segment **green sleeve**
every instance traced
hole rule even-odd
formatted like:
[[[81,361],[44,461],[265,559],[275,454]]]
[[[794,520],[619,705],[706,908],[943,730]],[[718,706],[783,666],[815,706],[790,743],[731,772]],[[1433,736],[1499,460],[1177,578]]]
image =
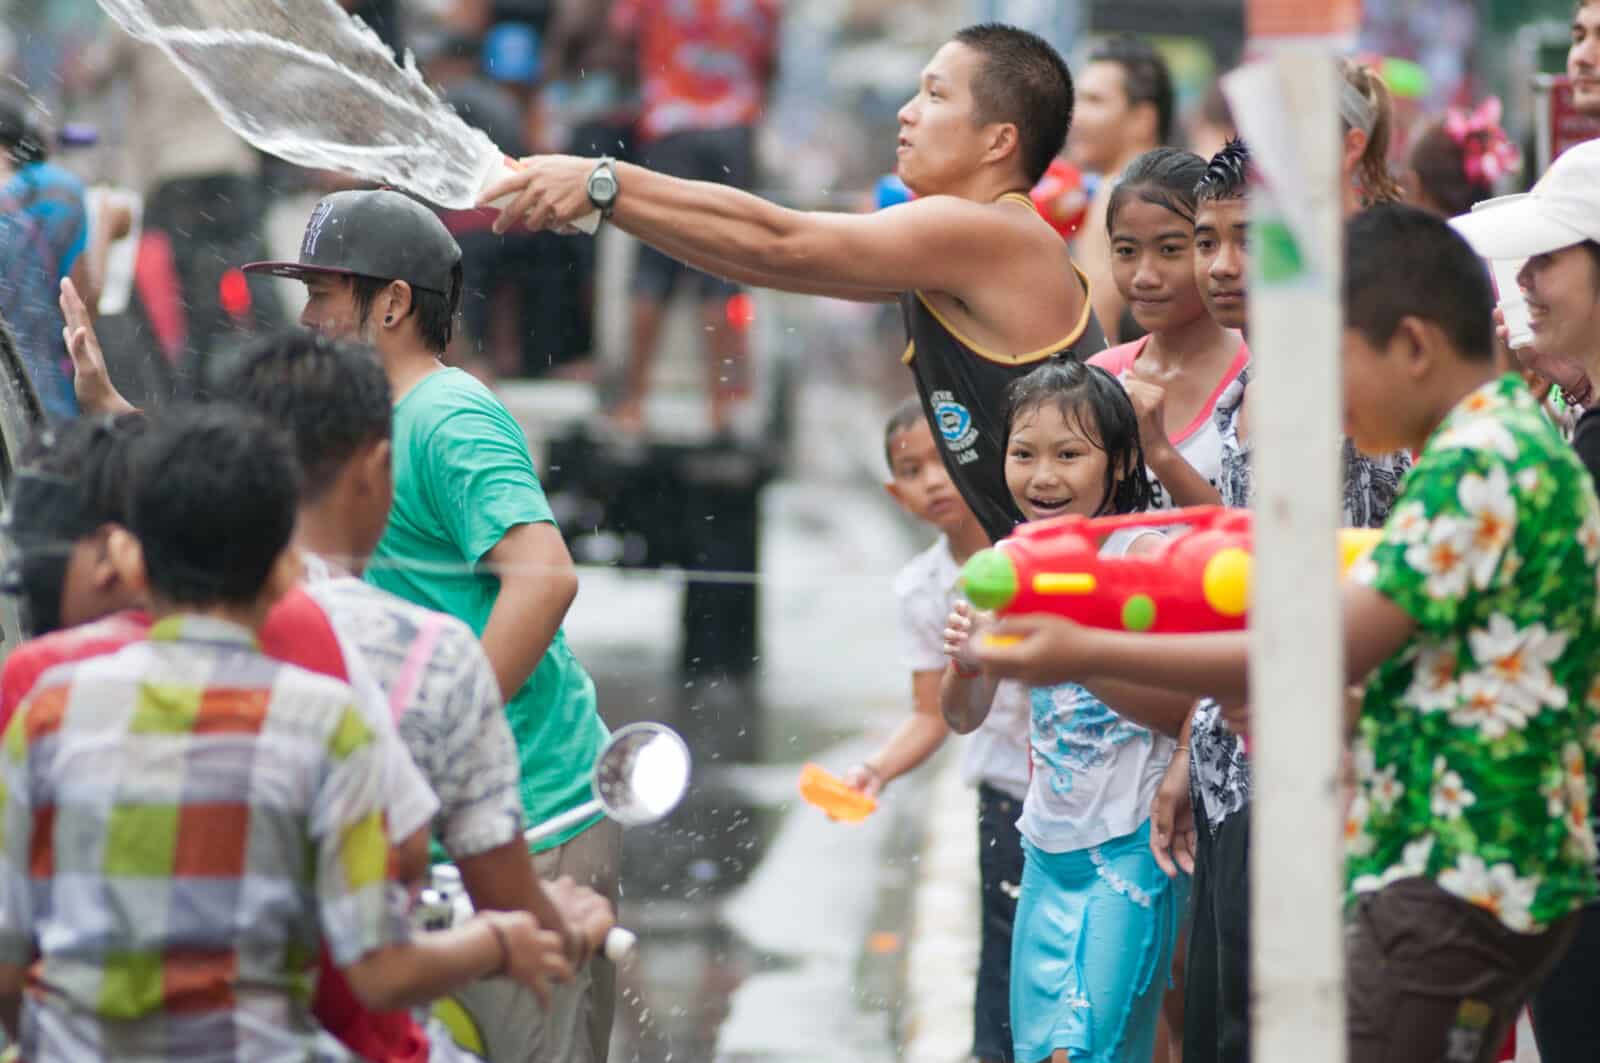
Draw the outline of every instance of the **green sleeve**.
[[[428,474],[424,483],[428,503],[442,530],[465,560],[475,563],[496,546],[512,527],[530,523],[554,523],[553,514],[535,473],[524,434],[508,412],[487,403],[464,406],[452,412],[433,429],[427,444]]]

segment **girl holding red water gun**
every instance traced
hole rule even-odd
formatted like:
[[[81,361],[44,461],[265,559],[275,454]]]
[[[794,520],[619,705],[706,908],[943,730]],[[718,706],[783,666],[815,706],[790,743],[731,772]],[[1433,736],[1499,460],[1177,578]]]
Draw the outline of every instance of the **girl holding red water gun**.
[[[1026,856],[1012,947],[1011,1013],[1018,1063],[1073,1059],[1109,1063],[1146,1063],[1151,1056],[1187,897],[1187,878],[1165,876],[1149,848],[1149,810],[1191,703],[1188,699],[1130,685],[1066,683],[1032,690],[1030,736],[1032,772],[1020,822]],[[1012,384],[1007,415],[1006,483],[1028,521],[1072,513],[1095,515],[1146,510],[1152,500],[1133,405],[1113,378],[1101,370],[1068,360],[1053,360]],[[964,602],[952,612],[945,637],[950,664],[941,687],[941,711],[960,734],[974,730],[987,715],[996,684],[975,668],[975,633],[983,624]],[[1113,533],[1102,546],[1103,557],[1143,552],[1160,544],[1157,532],[1135,528]]]

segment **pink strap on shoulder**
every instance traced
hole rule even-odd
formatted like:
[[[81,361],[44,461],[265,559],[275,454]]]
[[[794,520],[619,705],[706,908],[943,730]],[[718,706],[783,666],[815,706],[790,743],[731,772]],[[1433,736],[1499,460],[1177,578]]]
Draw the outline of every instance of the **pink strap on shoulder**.
[[[397,723],[420,687],[427,664],[433,653],[443,629],[445,617],[441,614],[430,611],[424,620],[416,638],[411,645],[398,677],[390,692],[390,705],[392,717]]]

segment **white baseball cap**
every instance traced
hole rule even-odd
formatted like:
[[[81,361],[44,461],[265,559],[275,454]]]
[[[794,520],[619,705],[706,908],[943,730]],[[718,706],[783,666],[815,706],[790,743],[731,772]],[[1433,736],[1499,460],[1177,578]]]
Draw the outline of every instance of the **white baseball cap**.
[[[1549,253],[1590,240],[1600,241],[1600,139],[1577,144],[1559,156],[1529,193],[1502,197],[1479,204],[1472,213],[1455,217],[1450,222],[1481,257],[1492,260],[1519,259]]]

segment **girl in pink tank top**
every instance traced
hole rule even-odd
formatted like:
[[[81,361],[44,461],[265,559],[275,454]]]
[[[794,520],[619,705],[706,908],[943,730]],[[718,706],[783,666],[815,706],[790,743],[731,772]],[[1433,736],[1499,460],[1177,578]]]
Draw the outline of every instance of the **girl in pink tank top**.
[[[1149,334],[1093,357],[1090,362],[1121,380],[1139,416],[1142,443],[1156,491],[1156,506],[1216,504],[1225,451],[1214,414],[1218,401],[1240,377],[1250,359],[1242,335],[1216,323],[1203,303],[1193,269],[1195,186],[1206,171],[1205,161],[1190,152],[1162,147],[1138,157],[1126,170],[1107,207],[1107,231],[1111,243],[1113,276],[1135,319]]]

